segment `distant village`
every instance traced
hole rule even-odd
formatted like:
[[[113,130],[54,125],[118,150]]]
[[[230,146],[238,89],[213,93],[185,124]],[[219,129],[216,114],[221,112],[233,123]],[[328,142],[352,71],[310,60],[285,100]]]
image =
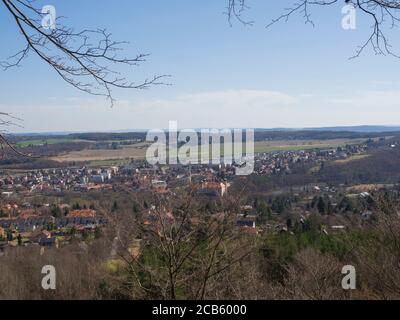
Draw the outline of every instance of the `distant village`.
[[[143,161],[132,161],[129,165],[92,168],[87,167],[77,168],[64,168],[35,170],[21,173],[0,172],[0,189],[3,196],[10,196],[14,194],[27,194],[36,192],[55,191],[53,192],[74,191],[83,192],[93,190],[111,189],[126,185],[137,191],[152,190],[158,192],[167,192],[170,186],[183,185],[194,182],[199,188],[199,193],[210,193],[223,196],[229,187],[229,183],[235,175],[236,168],[235,164],[231,165],[172,165],[151,167]],[[298,164],[319,164],[325,161],[340,159],[345,159],[353,155],[367,152],[368,144],[360,144],[323,150],[297,151],[286,151],[254,154],[255,164],[254,175],[271,175],[285,173],[290,174],[292,167]]]
[[[217,199],[225,196],[229,191],[235,176],[236,165],[180,165],[158,166],[152,167],[142,161],[133,161],[125,165],[115,166],[45,169],[35,170],[27,172],[4,172],[0,177],[1,198],[5,204],[0,210],[0,247],[24,245],[57,246],[69,243],[72,237],[86,238],[99,236],[102,228],[107,225],[107,219],[98,215],[95,208],[74,208],[69,204],[57,205],[56,211],[63,214],[55,214],[53,205],[44,203],[40,208],[33,208],[30,203],[24,203],[17,205],[15,199],[22,199],[26,196],[34,194],[62,193],[67,191],[78,192],[86,192],[106,190],[127,190],[135,192],[149,191],[167,196],[177,188],[184,188],[190,185],[198,195],[212,199]],[[343,159],[365,152],[368,148],[368,144],[360,144],[326,150],[294,151],[286,151],[255,154],[255,175],[263,175],[290,174],[293,166],[300,164],[319,164],[328,160]],[[257,233],[257,213],[251,204],[242,208],[242,213],[238,216],[237,225],[248,232]],[[326,192],[336,192],[325,186],[311,186],[307,192],[313,193]],[[278,225],[282,230],[287,227]],[[299,215],[300,219],[306,217]]]

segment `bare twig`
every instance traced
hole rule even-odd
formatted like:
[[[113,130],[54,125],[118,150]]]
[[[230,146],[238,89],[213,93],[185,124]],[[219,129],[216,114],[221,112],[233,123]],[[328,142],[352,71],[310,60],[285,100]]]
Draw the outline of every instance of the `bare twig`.
[[[396,0],[306,0],[298,0],[285,8],[282,14],[272,20],[266,27],[268,28],[279,22],[287,22],[293,15],[298,14],[302,15],[306,24],[314,25],[311,15],[311,8],[321,6],[330,6],[341,3],[351,5],[362,14],[370,19],[372,23],[371,28],[372,30],[369,36],[357,49],[355,53],[351,58],[358,57],[367,47],[371,47],[375,54],[384,55],[390,55],[400,59],[400,55],[393,51],[386,34],[386,30],[395,28],[400,20],[400,1]],[[229,23],[233,17],[242,23],[248,24],[240,18],[242,13],[246,8],[246,0],[228,0],[228,11]],[[239,12],[237,8],[240,8]]]
[[[157,75],[140,82],[133,82],[129,81],[117,71],[109,66],[118,65],[137,66],[146,61],[148,54],[139,54],[134,57],[120,57],[118,53],[126,42],[117,42],[112,39],[112,35],[104,29],[75,31],[61,23],[62,17],[57,18],[54,29],[46,30],[41,23],[44,16],[41,11],[33,6],[33,0],[0,0],[7,12],[12,16],[18,30],[24,38],[26,44],[24,48],[0,64],[5,69],[18,66],[32,52],[47,64],[65,81],[77,89],[92,95],[105,96],[112,106],[115,101],[112,94],[112,88],[131,89],[146,89],[154,85],[167,84],[162,81],[168,75]]]

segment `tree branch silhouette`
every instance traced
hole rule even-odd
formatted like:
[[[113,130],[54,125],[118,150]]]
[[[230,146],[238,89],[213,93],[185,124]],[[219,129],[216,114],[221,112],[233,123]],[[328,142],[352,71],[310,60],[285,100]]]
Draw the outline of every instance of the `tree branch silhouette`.
[[[63,80],[77,89],[92,95],[103,96],[113,105],[115,101],[112,92],[112,88],[133,89],[146,89],[151,86],[165,84],[163,80],[168,75],[157,75],[139,82],[128,81],[121,73],[115,70],[117,65],[132,66],[137,66],[146,61],[148,54],[141,53],[133,57],[125,57],[118,54],[126,43],[112,40],[112,35],[104,29],[76,31],[72,28],[66,26],[61,23],[62,17],[57,18],[53,28],[46,28],[41,24],[47,14],[32,5],[35,0],[1,0],[7,11],[12,17],[18,29],[25,41],[25,47],[21,50],[1,63],[2,68],[7,69],[18,66],[31,53],[35,54],[55,71]]]
[[[330,6],[341,3],[349,5],[353,5],[355,9],[371,20],[371,32],[368,38],[357,48],[355,53],[351,58],[358,57],[367,47],[371,47],[375,54],[386,55],[390,55],[400,59],[400,55],[393,51],[386,34],[386,29],[391,29],[395,28],[400,20],[400,0],[307,0],[298,0],[291,5],[285,8],[279,16],[273,19],[266,25],[266,29],[280,22],[287,22],[293,15],[298,14],[302,15],[306,24],[314,25],[311,15],[312,7],[325,6]],[[233,18],[244,24],[250,23],[242,18],[242,14],[244,10],[249,9],[246,5],[246,0],[228,0],[228,18],[230,23]]]
[[[150,78],[137,82],[130,81],[117,70],[119,66],[136,67],[145,62],[148,54],[140,53],[133,57],[120,56],[126,41],[119,42],[112,39],[112,35],[105,29],[87,30],[76,31],[62,23],[63,17],[57,17],[52,28],[47,28],[42,22],[48,13],[34,6],[35,0],[0,0],[0,6],[2,3],[5,11],[9,13],[15,23],[16,30],[22,35],[25,43],[24,48],[0,63],[4,70],[20,66],[23,60],[31,54],[35,55],[49,66],[67,83],[77,89],[94,96],[104,96],[112,107],[115,102],[112,90],[116,88],[125,89],[146,89],[155,85],[168,85],[163,80],[169,75],[155,75]],[[24,155],[13,147],[4,134],[0,132],[0,142],[1,148],[7,147],[20,155]],[[13,125],[14,121],[0,120],[0,125]],[[8,113],[1,113],[0,116],[7,119],[12,119]]]

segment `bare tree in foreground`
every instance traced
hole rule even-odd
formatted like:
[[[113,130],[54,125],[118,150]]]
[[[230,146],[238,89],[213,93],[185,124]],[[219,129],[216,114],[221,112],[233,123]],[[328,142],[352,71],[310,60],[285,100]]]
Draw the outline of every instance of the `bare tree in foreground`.
[[[161,198],[153,208],[142,209],[140,215],[142,220],[135,223],[120,223],[116,220],[115,228],[119,244],[117,252],[126,276],[121,279],[123,284],[117,285],[125,296],[136,299],[179,299],[186,298],[200,300],[218,296],[223,297],[233,290],[230,279],[236,270],[237,266],[251,255],[253,237],[248,237],[235,228],[237,204],[227,199],[220,213],[213,215],[201,209],[191,193],[180,195],[178,203]]]
[[[77,31],[62,24],[62,17],[56,18],[52,25],[42,23],[49,13],[34,6],[35,0],[1,0],[2,8],[11,18],[16,29],[21,35],[25,43],[24,48],[4,61],[0,62],[0,66],[5,70],[20,66],[22,61],[31,54],[36,56],[49,66],[68,84],[79,90],[92,95],[105,97],[112,106],[115,101],[112,92],[113,88],[128,89],[146,89],[154,85],[166,84],[162,81],[167,75],[157,75],[139,82],[133,82],[126,79],[118,70],[119,66],[135,67],[146,61],[148,54],[140,53],[133,57],[121,56],[122,46],[127,42],[118,42],[113,40],[110,33],[103,29],[92,30],[88,29]],[[15,119],[9,113],[1,112],[0,125],[13,125]],[[20,154],[9,142],[2,131],[0,135],[0,142],[1,148],[11,148],[15,153]]]
[[[18,155],[25,155],[23,154],[14,147],[6,137],[7,132],[6,129],[2,129],[4,130],[0,130],[0,158],[2,158],[6,155],[7,151],[7,149],[11,149],[12,151]],[[0,127],[6,128],[12,126],[18,126],[17,121],[22,120],[15,117],[8,113],[2,112],[0,112]]]
[[[32,52],[48,65],[65,81],[77,89],[90,94],[106,97],[112,105],[115,101],[112,94],[112,88],[133,89],[146,89],[153,85],[163,84],[162,79],[165,75],[157,76],[138,82],[129,81],[117,71],[117,66],[137,66],[144,61],[148,55],[142,53],[132,57],[121,56],[117,54],[122,50],[121,46],[127,43],[114,41],[109,33],[104,29],[76,31],[72,28],[66,26],[61,23],[62,17],[56,19],[50,27],[43,26],[43,20],[47,14],[33,5],[34,0],[0,0],[6,10],[15,22],[15,26],[25,41],[25,47],[1,64],[5,69],[17,66]]]
[[[277,23],[282,22],[287,22],[294,14],[300,14],[303,18],[306,24],[314,25],[311,12],[313,7],[330,6],[338,4],[343,4],[353,5],[356,10],[371,20],[371,32],[367,40],[358,47],[353,57],[357,57],[363,52],[366,47],[370,46],[376,54],[390,55],[400,59],[400,55],[394,52],[385,33],[390,29],[395,28],[400,20],[400,1],[396,0],[297,0],[289,5],[283,10],[282,14],[272,20],[266,27],[268,28]],[[243,18],[243,14],[248,8],[246,0],[228,0],[227,11],[229,21],[235,19],[245,24],[251,24],[254,23]]]

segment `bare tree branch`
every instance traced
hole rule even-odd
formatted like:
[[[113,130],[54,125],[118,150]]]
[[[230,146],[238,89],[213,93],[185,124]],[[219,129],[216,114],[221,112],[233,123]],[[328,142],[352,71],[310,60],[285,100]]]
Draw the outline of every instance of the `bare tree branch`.
[[[400,1],[396,0],[388,1],[390,0],[298,0],[288,7],[285,8],[282,14],[272,20],[266,27],[268,28],[279,22],[287,22],[293,15],[298,14],[302,15],[306,24],[314,25],[311,15],[311,7],[330,6],[341,3],[349,5],[353,5],[356,10],[371,20],[371,32],[369,36],[357,49],[355,53],[351,58],[358,57],[367,47],[371,47],[375,54],[384,55],[390,55],[400,59],[400,54],[393,51],[387,36],[387,30],[395,28],[400,20]],[[230,24],[232,19],[235,18],[242,23],[249,24],[240,17],[243,11],[247,9],[246,0],[228,0],[228,14]]]
[[[126,43],[112,40],[112,35],[104,29],[75,31],[61,23],[62,17],[57,18],[54,28],[47,29],[41,25],[45,14],[33,5],[34,0],[0,0],[7,12],[12,16],[18,30],[23,37],[26,43],[24,48],[0,64],[5,69],[18,66],[32,52],[54,69],[62,79],[77,89],[92,95],[105,96],[112,106],[115,101],[112,94],[112,88],[133,89],[146,89],[151,86],[165,84],[163,80],[168,75],[157,75],[140,82],[133,82],[129,81],[117,71],[110,67],[120,65],[137,66],[146,61],[148,54],[139,54],[131,58],[117,55]]]

